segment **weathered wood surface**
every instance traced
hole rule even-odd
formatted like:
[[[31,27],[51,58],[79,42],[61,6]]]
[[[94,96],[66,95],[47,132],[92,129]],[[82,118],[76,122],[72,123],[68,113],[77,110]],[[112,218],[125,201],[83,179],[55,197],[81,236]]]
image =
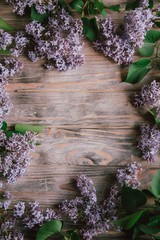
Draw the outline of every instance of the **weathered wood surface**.
[[[33,160],[28,169],[26,174],[23,178],[19,179],[17,185],[11,187],[13,198],[13,202],[20,200],[38,200],[44,207],[59,204],[63,199],[75,197],[77,193],[75,187],[74,180],[78,174],[85,174],[93,179],[96,187],[99,201],[104,199],[113,181],[116,169],[123,166],[132,161],[137,161],[141,162],[144,168],[141,178],[144,185],[148,185],[152,175],[160,165],[160,157],[155,164],[150,165],[142,160],[139,152],[136,147],[139,134],[138,126],[146,119],[132,105],[131,100],[135,91],[139,90],[143,83],[132,85],[122,82],[121,77],[126,71],[108,59],[94,51],[90,43],[85,41],[84,49],[85,59],[85,64],[77,70],[69,71],[64,73],[54,70],[49,72],[43,69],[40,62],[34,63],[29,62],[23,55],[21,59],[24,63],[24,68],[20,74],[11,79],[7,88],[13,103],[13,108],[7,120],[10,125],[17,123],[22,123],[41,124],[47,127],[40,136],[41,140],[41,144],[33,155]],[[17,29],[22,29],[27,21],[26,17],[18,18],[11,12],[11,8],[1,0],[0,3],[0,15]],[[115,239],[119,240],[125,238],[119,235],[110,233],[95,239]],[[152,71],[149,78],[144,81],[155,79],[156,72]],[[113,0],[111,4],[124,3],[124,1],[117,0]],[[119,21],[120,16],[114,13],[113,18]]]

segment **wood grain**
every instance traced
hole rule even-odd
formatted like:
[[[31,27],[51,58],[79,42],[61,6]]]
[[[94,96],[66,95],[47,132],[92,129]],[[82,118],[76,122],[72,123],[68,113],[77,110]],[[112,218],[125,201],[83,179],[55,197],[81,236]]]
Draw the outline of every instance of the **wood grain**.
[[[135,91],[139,90],[144,82],[148,82],[154,79],[159,79],[158,71],[155,68],[145,80],[138,84],[132,85],[122,82],[122,78],[127,72],[127,68],[122,68],[94,50],[89,42],[84,39],[84,46],[85,64],[78,69],[66,72],[50,71],[44,70],[42,66],[43,61],[32,63],[23,56],[20,57],[24,64],[22,72],[10,79],[7,89],[13,103],[13,107],[11,113],[6,119],[10,126],[16,123],[27,123],[45,125],[45,130],[40,135],[41,145],[37,147],[36,151],[33,155],[33,160],[30,165],[25,176],[19,179],[17,184],[9,187],[12,192],[13,203],[22,200],[28,201],[33,200],[37,200],[41,203],[43,207],[57,205],[63,200],[67,198],[71,199],[78,194],[75,186],[75,178],[81,174],[85,174],[93,179],[96,187],[99,201],[102,201],[106,196],[114,180],[117,168],[126,166],[126,164],[132,161],[137,161],[142,163],[144,170],[140,177],[144,187],[149,186],[150,181],[157,168],[160,168],[160,157],[158,157],[157,162],[151,165],[141,160],[140,152],[137,149],[137,140],[139,136],[139,125],[147,120],[145,117],[132,106],[132,101]],[[2,0],[0,2],[0,16],[7,20],[17,30],[21,30],[29,20],[26,16],[22,17],[18,17],[11,12],[11,8]],[[126,239],[123,235],[115,233],[108,233],[94,239],[120,240]],[[122,22],[124,14],[111,13],[116,22]],[[124,0],[114,0],[111,2],[106,0],[106,4],[125,4]],[[29,240],[35,239],[30,236]]]

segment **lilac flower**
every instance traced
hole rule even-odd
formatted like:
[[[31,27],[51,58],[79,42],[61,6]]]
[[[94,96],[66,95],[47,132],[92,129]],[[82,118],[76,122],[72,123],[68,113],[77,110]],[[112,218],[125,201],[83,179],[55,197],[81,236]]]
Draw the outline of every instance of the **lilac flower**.
[[[140,7],[144,8],[148,8],[149,6],[149,1],[147,0],[141,0],[140,3]]]
[[[29,163],[31,159],[30,156],[30,152],[32,149],[33,151],[35,134],[30,132],[29,132],[24,135],[18,134],[13,134],[13,136],[9,138],[7,138],[4,145],[5,149],[6,150],[1,153],[0,164],[0,173],[4,176],[2,177],[6,178],[8,183],[15,183],[18,177],[23,175],[24,174]]]
[[[3,193],[2,191],[1,196],[0,208],[5,210],[5,211],[10,207],[11,203],[11,199],[10,192],[7,191]]]
[[[118,210],[120,203],[121,189],[123,185],[126,185],[135,188],[139,187],[140,184],[137,178],[138,171],[142,170],[141,169],[141,164],[135,163],[128,164],[126,168],[118,170],[117,175],[117,183],[114,184],[111,189],[108,197],[104,200],[102,204],[97,203],[96,191],[92,180],[84,175],[78,177],[77,182],[77,187],[80,192],[80,197],[76,197],[75,199],[67,200],[63,201],[60,207],[61,212],[67,216],[76,223],[80,223],[82,227],[80,231],[81,236],[85,240],[91,240],[95,236],[99,234],[104,233],[109,230],[115,229],[114,223],[117,219],[118,214]]]
[[[2,85],[6,85],[8,82],[8,78],[13,76],[15,74],[19,72],[23,68],[23,64],[18,60],[13,58],[5,58],[1,61],[0,66],[0,84]]]
[[[43,14],[44,14],[49,11],[54,11],[58,4],[58,1],[56,0],[52,0],[44,1],[43,3],[39,0],[24,0],[26,1],[22,0],[6,0],[6,2],[10,3],[13,7],[13,12],[17,13],[19,15],[24,15],[27,7],[35,6],[36,9],[38,13]]]
[[[15,205],[14,206],[13,216],[16,217],[22,217],[22,216],[25,212],[25,207],[26,209],[25,202],[20,202],[22,201],[19,202]]]
[[[67,200],[63,201],[60,207],[61,211],[66,215],[72,220],[81,224],[82,228],[80,232],[83,238],[83,239],[88,240],[92,239],[92,237],[98,234],[108,231],[111,227],[112,226],[113,228],[113,222],[111,222],[108,214],[106,211],[106,204],[102,205],[98,204],[97,202],[96,191],[92,180],[85,176],[83,175],[78,177],[77,182],[77,188],[79,189],[81,196],[71,200]],[[112,218],[113,220],[113,215],[114,213],[112,211]]]
[[[34,4],[35,0],[24,0],[26,1],[20,0],[6,0],[7,3],[10,3],[13,7],[13,12],[15,12],[19,15],[24,15],[25,11],[25,10],[27,7],[28,6],[30,7]]]
[[[12,106],[11,101],[9,97],[3,87],[0,84],[0,127],[1,127],[3,122],[8,114],[9,114],[11,107]],[[0,134],[0,146],[3,146],[5,139],[5,137],[3,133],[1,131]]]
[[[58,1],[56,0],[49,0],[44,4],[45,3],[40,3],[40,1],[36,1],[35,6],[36,9],[38,13],[43,14],[47,13],[48,11],[51,12],[55,11],[55,10],[58,6]]]
[[[106,56],[111,58],[116,62],[119,64],[124,64],[122,63],[129,64],[132,62],[132,57],[134,53],[134,49],[131,44],[130,44],[126,38],[121,37],[116,34],[116,27],[111,19],[111,17],[109,17],[105,19],[98,19],[99,30],[100,32],[98,40],[95,42],[94,43],[94,47],[97,51],[101,52]]]
[[[124,21],[124,34],[130,44],[131,43],[134,47],[139,46],[137,47],[142,47],[145,36],[148,30],[152,28],[153,24],[153,21],[154,17],[150,9],[144,9],[141,7],[139,8],[134,9],[136,10],[131,11],[125,16]]]
[[[25,33],[21,31],[22,32],[17,32],[13,39],[12,48],[10,50],[12,55],[16,57],[17,57],[21,54],[24,53],[24,50],[27,45],[28,42],[29,44],[29,41],[25,35]]]
[[[7,216],[6,216],[3,223],[1,224],[0,229],[0,240],[23,240],[24,238],[23,234],[16,229],[16,221],[15,219],[10,217],[9,219]]]
[[[36,41],[37,38],[37,40],[42,36],[43,32],[45,29],[42,25],[42,24],[35,21],[32,21],[32,22],[26,25],[25,29],[28,34],[32,36]]]
[[[95,41],[93,45],[96,50],[103,53],[106,56],[111,58],[116,62],[119,64],[124,64],[128,65],[132,62],[132,58],[135,51],[135,47],[140,46],[138,47],[142,46],[144,38],[148,30],[152,27],[153,23],[152,21],[154,18],[150,9],[145,9],[142,7],[138,8],[134,9],[136,10],[131,11],[125,16],[123,26],[123,30],[115,26],[115,25],[109,16],[105,19],[98,19],[99,32],[100,32],[98,39]]]
[[[137,176],[138,172],[141,171],[142,167],[141,169],[141,164],[134,162],[129,164],[128,164],[126,168],[122,169],[120,169],[117,171],[117,175],[116,175],[118,183],[122,186],[125,185],[129,187],[136,188],[138,188],[140,186],[140,182],[138,181]]]
[[[77,188],[78,188],[80,192],[83,197],[84,198],[91,203],[96,203],[97,201],[96,193],[96,189],[95,189],[93,181],[89,178],[88,179],[85,175],[81,175],[77,180]]]
[[[135,96],[134,101],[134,105],[135,107],[139,107],[145,105],[156,105],[158,101],[158,99],[160,95],[160,83],[155,80],[153,81],[149,84],[147,85],[143,85],[141,90],[140,93],[136,93]]]
[[[75,199],[71,200],[66,200],[62,201],[61,205],[60,206],[60,210],[72,220],[74,220],[75,223],[77,220],[78,222],[80,213],[79,208],[80,210],[83,206],[83,199],[81,198],[76,197]]]
[[[69,69],[73,69],[81,65],[84,61],[82,53],[82,46],[81,42],[82,34],[82,20],[75,20],[63,9],[61,10],[57,10],[55,14],[48,18],[48,22],[44,28],[43,24],[33,21],[27,25],[25,29],[28,36],[32,44],[29,43],[28,46],[27,53],[30,60],[35,61],[39,59],[45,59],[46,61],[44,65],[47,69],[51,69],[55,67],[60,71],[65,71]]]
[[[29,203],[27,207],[27,210],[25,212],[25,217],[23,218],[23,222],[24,226],[30,229],[34,227],[36,225],[40,225],[42,224],[44,220],[44,216],[42,210],[41,211],[40,206],[38,202],[32,202],[34,203]]]
[[[120,197],[120,186],[119,188],[118,184],[115,184],[111,187],[110,192],[108,197],[105,201],[104,199],[103,206],[103,211],[107,217],[107,219],[110,219],[109,224],[110,222],[110,229],[113,228],[114,224],[112,223],[117,219],[118,205],[119,207]]]
[[[140,129],[141,131],[141,138],[138,147],[141,151],[142,153],[142,158],[150,162],[154,162],[156,160],[156,156],[158,151],[160,147],[160,131],[155,127],[157,126],[150,127],[149,125],[145,124],[143,125],[142,125]]]
[[[13,38],[10,34],[6,32],[2,29],[0,29],[0,49],[5,50],[6,50],[7,47],[11,45]]]
[[[44,221],[47,222],[45,221],[56,220],[60,220],[61,218],[61,216],[60,215],[56,213],[57,212],[50,208],[47,208],[44,213]]]

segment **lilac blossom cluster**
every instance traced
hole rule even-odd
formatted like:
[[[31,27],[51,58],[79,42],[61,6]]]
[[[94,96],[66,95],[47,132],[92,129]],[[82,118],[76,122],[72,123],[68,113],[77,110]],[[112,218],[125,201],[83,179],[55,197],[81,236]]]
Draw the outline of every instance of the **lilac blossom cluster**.
[[[44,67],[50,70],[54,67],[60,71],[65,71],[69,69],[74,69],[84,63],[84,57],[82,51],[83,45],[81,41],[82,37],[82,30],[83,32],[82,21],[79,19],[75,19],[66,12],[65,9],[60,9],[60,7],[54,7],[57,5],[57,1],[47,1],[44,3],[35,0],[23,1],[14,1],[9,1],[14,7],[14,11],[22,15],[24,12],[27,6],[31,7],[33,3],[37,11],[42,14],[49,10],[50,13],[46,19],[45,23],[39,23],[36,21],[32,21],[31,23],[27,24],[24,31],[17,32],[14,37],[7,33],[2,30],[0,33],[3,37],[1,39],[0,46],[6,48],[9,44],[11,53],[14,57],[18,57],[21,54],[26,54],[29,59],[34,62],[40,59],[44,59],[45,61]]]
[[[13,12],[14,12],[19,15],[23,15],[25,14],[28,7],[35,7],[38,13],[43,14],[47,13],[49,11],[54,11],[56,8],[58,4],[58,1],[56,0],[49,0],[45,1],[37,0],[7,0],[5,1],[13,6]]]
[[[145,85],[144,84],[140,92],[135,94],[134,101],[133,103],[135,107],[146,107],[146,109],[153,114],[155,118],[155,122],[160,116],[160,108],[159,104],[160,90],[160,83],[155,80],[150,83],[151,84]],[[159,129],[155,126],[153,126],[153,127],[148,124],[143,124],[140,129],[141,133],[141,137],[138,146],[142,153],[142,158],[150,162],[154,162],[156,160],[158,151],[159,151],[160,145],[160,133]]]
[[[115,26],[115,25],[109,16],[105,19],[98,19],[98,23],[100,34],[99,32],[99,37],[94,43],[94,48],[98,51],[103,53],[104,55],[109,57],[119,64],[124,64],[128,65],[133,61],[132,58],[136,47],[142,47],[144,39],[147,32],[152,27],[153,23],[154,16],[150,9],[146,9],[147,3],[143,1],[140,7],[135,9],[131,11],[125,16],[123,24],[123,31],[119,31],[119,28]],[[120,34],[117,32],[121,32]]]
[[[12,35],[6,32],[2,29],[0,29],[0,49],[4,50],[8,49],[6,48],[11,45],[13,38],[13,36],[10,36]]]
[[[35,134],[31,132],[27,132],[23,135],[15,133],[13,133],[12,137],[8,138],[7,138],[5,134],[1,129],[0,131],[0,168],[1,180],[6,179],[8,184],[9,183],[15,183],[18,177],[22,176],[25,172],[28,165],[31,159],[30,155],[30,151],[34,149],[35,143]]]
[[[139,142],[138,147],[141,150],[142,154],[142,158],[150,162],[154,162],[156,160],[157,154],[160,148],[160,130],[155,126],[152,127],[148,124],[143,124],[140,129],[141,131],[141,138]]]
[[[138,175],[137,177],[138,173],[142,170],[141,164],[136,162],[134,162],[129,164],[123,169],[118,169],[116,176],[117,180],[117,181],[121,186],[125,185],[129,187],[131,187],[135,189],[139,188],[140,184],[140,182],[138,180]]]
[[[153,107],[158,105],[158,103],[160,95],[160,83],[155,80],[150,83],[151,84],[146,85],[143,85],[141,90],[140,92],[135,94],[134,101],[133,103],[135,107],[147,106],[150,107],[150,106]]]
[[[8,79],[9,77],[13,77],[16,73],[20,72],[23,67],[23,64],[18,60],[14,58],[5,58],[1,61],[0,66],[0,85],[4,86],[8,83]]]
[[[37,202],[32,202],[28,203],[22,202],[20,201],[11,208],[9,209],[3,204],[2,208],[3,210],[1,213],[1,217],[3,220],[0,226],[0,240],[14,240],[12,239],[22,240],[24,239],[23,230],[24,229],[30,229],[35,227],[36,226],[40,226],[44,223],[51,220],[59,220],[61,219],[60,215],[56,213],[57,212],[52,209],[48,208],[46,210],[42,210],[39,203]],[[11,203],[8,193],[7,194],[7,198]]]
[[[83,45],[81,42],[82,34],[82,21],[78,19],[75,20],[63,9],[57,10],[56,14],[53,15],[48,18],[48,23],[44,26],[40,23],[33,21],[27,25],[26,24],[25,30],[27,34],[27,38],[30,39],[27,52],[28,56],[31,61],[36,61],[39,59],[45,59],[46,61],[44,65],[47,69],[51,69],[54,67],[60,71],[65,71],[69,69],[73,69],[83,64],[84,60],[82,53],[82,49]]]
[[[5,86],[7,85],[9,77],[11,77],[22,69],[22,63],[19,61],[13,58],[5,58],[1,61],[0,66],[0,127],[1,127],[3,122],[10,111],[11,107],[11,101],[5,90]],[[3,44],[3,49],[5,49],[5,47]],[[2,43],[2,42],[0,43],[1,45]],[[7,44],[7,41],[6,42]],[[1,46],[2,48],[2,45]]]
[[[75,199],[68,200],[64,200],[60,206],[61,212],[67,216],[73,221],[82,225],[80,232],[84,240],[91,240],[95,236],[99,234],[103,233],[114,228],[114,222],[117,218],[118,213],[118,209],[120,202],[121,188],[124,184],[131,187],[135,188],[139,187],[140,184],[137,178],[137,174],[141,169],[141,165],[137,163],[130,163],[125,169],[118,170],[117,175],[117,182],[112,187],[109,195],[103,203],[99,204],[97,201],[96,190],[92,180],[84,175],[81,175],[77,180],[77,187],[80,193],[80,197],[76,197]]]

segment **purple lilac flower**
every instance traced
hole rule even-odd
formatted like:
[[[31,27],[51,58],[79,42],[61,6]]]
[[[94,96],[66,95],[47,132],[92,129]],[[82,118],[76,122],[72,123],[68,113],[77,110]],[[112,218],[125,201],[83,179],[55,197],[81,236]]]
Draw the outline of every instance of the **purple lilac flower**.
[[[6,50],[7,47],[11,45],[13,38],[10,34],[6,32],[2,29],[0,29],[0,49],[5,50]]]
[[[146,124],[145,124],[140,127],[141,132],[141,138],[139,142],[138,148],[141,150],[142,154],[142,158],[150,162],[154,162],[156,160],[158,149],[159,151],[160,145],[160,131],[154,126],[152,127]]]
[[[22,32],[17,32],[13,39],[12,48],[10,49],[11,53],[14,57],[18,57],[20,54],[24,53],[24,50],[27,45],[28,42],[29,44],[29,41],[25,35],[25,33],[21,31]]]
[[[110,192],[108,197],[105,201],[104,199],[103,206],[103,211],[107,217],[107,219],[110,219],[110,229],[113,228],[114,224],[113,223],[117,218],[118,207],[120,202],[120,186],[119,188],[118,184],[115,184],[111,187]]]
[[[125,185],[129,187],[135,188],[135,189],[139,187],[140,186],[140,182],[138,181],[137,176],[138,172],[142,170],[141,166],[142,165],[136,162],[134,162],[129,164],[128,164],[126,168],[122,169],[120,169],[117,171],[117,175],[116,175],[118,183],[122,186]]]
[[[20,201],[7,211],[7,209],[2,208],[1,214],[1,218],[2,220],[0,224],[0,240],[21,240],[25,239],[21,231],[25,228],[26,229],[30,229],[34,227],[35,226],[40,226],[45,222],[52,220],[60,220],[61,216],[54,211],[53,209],[47,208],[46,210],[42,210],[39,203],[37,202],[31,202],[27,203]],[[3,198],[10,199],[10,194],[11,193],[7,192],[3,195]]]
[[[37,0],[24,0],[26,1],[22,0],[6,0],[6,2],[7,2],[13,6],[13,12],[17,13],[19,15],[24,15],[27,7],[30,7],[35,6],[36,9],[38,13],[43,14],[44,14],[49,11],[54,11],[58,4],[58,1],[56,0],[50,0],[42,2],[43,1]]]
[[[135,96],[134,101],[134,105],[135,107],[139,107],[145,105],[156,105],[158,101],[160,94],[160,83],[155,80],[153,81],[149,84],[147,85],[143,85],[141,90],[140,93],[136,93]]]
[[[43,14],[47,13],[48,11],[51,12],[55,11],[55,10],[58,6],[58,0],[48,0],[48,1],[44,3],[40,3],[40,1],[36,1],[35,6],[36,9],[38,13]]]
[[[44,221],[47,222],[45,221],[56,220],[60,220],[61,218],[61,216],[60,215],[55,212],[57,211],[52,210],[54,209],[48,208],[44,211]]]
[[[97,203],[96,191],[92,180],[84,175],[78,177],[77,182],[77,187],[80,192],[80,197],[76,197],[75,199],[67,200],[63,201],[60,207],[61,212],[67,216],[75,222],[80,223],[82,227],[80,232],[84,240],[91,240],[95,236],[99,234],[103,233],[109,230],[114,229],[114,221],[117,220],[118,210],[120,204],[121,188],[124,184],[131,187],[135,188],[139,187],[140,184],[137,178],[138,171],[142,170],[141,169],[141,164],[135,163],[128,164],[126,168],[118,170],[117,175],[117,183],[114,184],[111,189],[108,197],[104,200],[102,204]]]
[[[94,186],[94,184],[92,180],[92,179],[89,178],[84,175],[81,175],[77,180],[77,188],[78,188],[80,192],[83,197],[84,198],[91,203],[96,203],[97,201],[96,190]]]
[[[0,240],[23,240],[24,238],[23,234],[17,229],[16,228],[16,221],[15,219],[11,217],[5,216],[4,221],[0,226]]]
[[[44,216],[42,210],[41,211],[40,206],[38,202],[32,202],[34,203],[29,203],[27,207],[27,210],[25,211],[25,215],[23,219],[23,223],[25,227],[30,229],[34,227],[36,225],[41,225],[44,221]]]
[[[33,148],[35,144],[35,134],[31,132],[29,132],[24,135],[19,134],[15,134],[14,133],[12,137],[6,139],[4,146],[6,150],[2,152],[0,158],[0,172],[7,181],[9,183],[15,183],[18,177],[22,176],[24,174],[29,163],[31,161],[30,152]]]
[[[93,45],[96,50],[103,53],[106,56],[111,58],[116,62],[119,64],[124,64],[128,65],[132,62],[132,58],[135,51],[135,47],[139,46],[140,47],[142,46],[144,38],[147,32],[151,28],[153,24],[152,19],[153,21],[154,17],[150,9],[146,9],[142,7],[140,7],[133,10],[131,11],[125,16],[123,26],[123,31],[117,28],[109,16],[105,19],[98,19],[99,32],[100,32],[98,39],[95,41]],[[144,3],[145,5],[146,7],[146,3]]]
[[[11,107],[12,106],[11,101],[9,97],[4,89],[5,88],[0,85],[0,127],[1,127],[3,122],[8,114],[9,114]],[[0,145],[4,143],[5,138],[3,133],[1,131],[0,138]]]
[[[110,221],[108,213],[106,213],[106,204],[102,205],[98,204],[97,202],[96,191],[92,180],[84,175],[83,175],[78,177],[77,182],[77,188],[79,189],[80,193],[81,196],[71,200],[67,200],[63,201],[60,207],[61,211],[70,218],[70,219],[82,224],[82,228],[80,232],[83,238],[83,239],[88,240],[92,239],[92,237],[98,234],[108,231],[111,227],[111,224],[113,227],[113,222]],[[113,220],[113,215],[112,218]]]
[[[68,216],[69,218],[75,222],[77,222],[79,219],[79,214],[80,216],[79,208],[80,210],[83,206],[83,199],[80,197],[76,197],[75,199],[71,200],[64,200],[61,204],[60,206],[61,212]]]
[[[23,67],[23,65],[19,60],[12,58],[5,58],[1,61],[0,66],[0,84],[2,85],[6,85],[8,82],[8,78],[13,76],[15,74],[19,72],[20,72]]]
[[[19,15],[24,15],[25,11],[28,5],[30,7],[34,4],[35,0],[24,0],[26,1],[20,0],[7,0],[5,1],[13,6],[13,12],[17,13]]]
[[[153,24],[153,21],[154,17],[150,9],[145,9],[141,7],[139,8],[134,9],[136,10],[131,11],[125,16],[124,21],[124,34],[127,39],[133,46],[134,47],[139,46],[137,47],[142,47],[145,36],[148,30],[152,28]]]
[[[0,195],[1,199],[0,204],[0,208],[6,211],[10,206],[11,204],[11,199],[10,192],[6,191],[6,192],[3,193],[3,191]]]
[[[144,0],[140,1],[140,7],[144,8],[148,8],[149,6],[149,1],[147,0]]]
[[[103,53],[106,57],[109,57],[119,64],[124,64],[122,63],[129,64],[132,62],[132,57],[134,53],[134,47],[132,47],[132,46],[125,37],[119,37],[116,33],[116,27],[111,18],[112,17],[108,17],[105,19],[98,19],[98,24],[100,33],[99,36],[98,40],[94,42],[94,45],[93,45],[96,50]]]
[[[43,24],[33,21],[27,25],[25,29],[28,36],[32,44],[28,44],[28,49],[27,49],[29,60],[35,61],[39,59],[45,59],[46,61],[44,65],[47,69],[51,69],[55,67],[60,71],[65,71],[69,69],[73,69],[83,64],[84,60],[82,53],[81,54],[83,45],[81,42],[82,34],[82,20],[75,20],[63,9],[57,10],[56,14],[54,14],[48,18],[48,23],[44,28]]]
[[[22,217],[22,216],[25,212],[25,207],[26,209],[25,202],[20,202],[22,201],[18,202],[15,206],[14,204],[13,216],[16,217]]]

